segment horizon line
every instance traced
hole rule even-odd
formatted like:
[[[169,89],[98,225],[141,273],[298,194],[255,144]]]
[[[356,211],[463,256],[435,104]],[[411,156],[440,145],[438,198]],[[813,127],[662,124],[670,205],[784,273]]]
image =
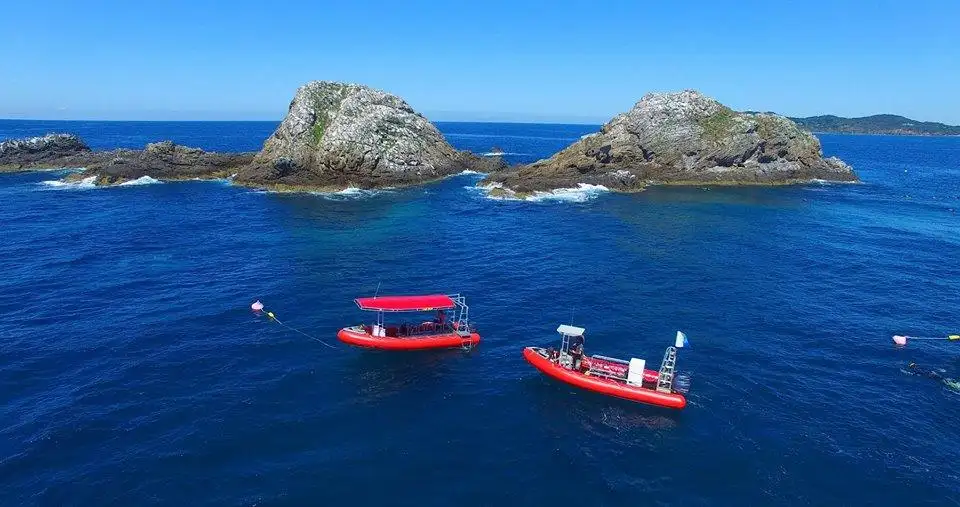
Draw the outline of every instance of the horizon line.
[[[58,119],[32,118],[6,118],[0,117],[0,122],[57,122],[72,123],[93,122],[116,123],[272,123],[279,124],[283,120],[232,119],[228,120],[188,119],[154,119],[150,120],[134,119]],[[427,118],[432,123],[478,123],[501,124],[516,124],[520,125],[527,124],[575,125],[592,126],[602,126],[605,122],[598,123],[573,121],[523,121],[515,120],[511,121],[493,120],[431,120]]]
[[[432,119],[428,115],[420,114],[432,123],[480,123],[503,124],[540,124],[602,126],[617,116],[612,116],[604,120],[594,117],[572,116],[565,120],[563,114],[555,117],[548,115],[539,119],[534,118],[526,119],[497,119],[495,115],[511,116],[505,113],[489,113],[492,118],[462,119]],[[53,122],[105,122],[128,123],[168,123],[172,122],[181,123],[280,123],[284,119],[257,119],[253,118],[235,119],[122,119],[88,118],[0,117],[0,121]],[[863,116],[843,116],[832,113],[819,114],[807,116],[793,116],[770,111],[763,112],[779,115],[789,119],[807,119],[823,117],[832,117],[853,120],[864,119],[879,116],[897,116],[914,122],[939,124],[949,127],[956,127],[960,126],[941,121],[929,120],[921,120],[894,113],[876,113]],[[761,111],[746,110],[737,112],[750,113],[756,113]],[[440,117],[445,115],[441,112],[437,112]]]

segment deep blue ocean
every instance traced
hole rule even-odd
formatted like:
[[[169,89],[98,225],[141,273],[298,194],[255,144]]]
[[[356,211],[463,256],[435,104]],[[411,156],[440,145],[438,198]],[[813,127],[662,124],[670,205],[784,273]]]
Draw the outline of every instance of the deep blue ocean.
[[[822,135],[824,150],[852,164],[865,183],[767,188],[655,188],[633,195],[573,192],[535,202],[492,200],[473,187],[479,176],[463,175],[418,188],[325,195],[264,193],[217,182],[185,182],[97,189],[51,185],[61,172],[0,174],[0,505],[409,505],[413,506],[572,505],[960,505],[960,396],[933,380],[904,373],[908,361],[960,377],[960,344],[925,342],[894,348],[891,334],[936,336],[960,331],[960,139]],[[553,343],[558,323],[587,327],[587,352],[658,362],[678,329],[690,336],[677,365],[691,377],[688,408],[677,413],[589,394],[546,380],[521,359],[522,346]],[[376,292],[383,294],[463,292],[484,342],[472,352],[383,353],[343,347],[334,339],[338,328],[367,320],[351,299]],[[0,122],[0,139],[62,131],[78,133],[94,148],[135,147],[164,138],[210,150],[256,151],[276,123]],[[440,123],[451,144],[483,153],[500,146],[514,163],[548,156],[597,126]],[[336,351],[252,314],[248,305],[258,297],[287,324],[339,346]]]

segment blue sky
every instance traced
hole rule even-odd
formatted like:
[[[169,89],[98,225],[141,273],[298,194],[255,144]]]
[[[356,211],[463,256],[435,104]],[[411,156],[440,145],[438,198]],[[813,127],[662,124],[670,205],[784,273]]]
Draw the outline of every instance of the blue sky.
[[[476,2],[392,2],[256,1],[212,2],[31,2],[11,0],[0,11],[0,118],[101,119],[281,119],[297,85],[316,79],[358,82],[396,93],[433,120],[479,120],[601,122],[628,108],[646,92],[697,89],[737,109],[771,110],[791,115],[833,114],[856,116],[887,112],[928,120],[960,124],[960,0],[774,2],[732,1]]]

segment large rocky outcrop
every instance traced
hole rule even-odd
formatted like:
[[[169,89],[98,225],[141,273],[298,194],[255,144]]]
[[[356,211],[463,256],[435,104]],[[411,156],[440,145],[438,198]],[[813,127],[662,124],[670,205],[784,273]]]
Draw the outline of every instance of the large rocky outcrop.
[[[494,184],[519,193],[575,186],[579,183],[598,184],[617,190],[636,190],[650,184],[785,184],[817,179],[844,181],[856,181],[857,177],[850,167],[837,158],[824,158],[818,139],[785,117],[773,114],[739,113],[695,91],[677,93],[654,93],[646,95],[628,112],[618,115],[602,127],[601,132],[586,136],[550,158],[524,166],[514,167],[491,174],[482,184]]]
[[[361,85],[321,81],[313,81],[299,88],[282,123],[266,142],[251,164],[238,174],[236,181],[245,184],[278,188],[344,188],[350,186],[368,188],[414,184],[433,180],[468,169],[486,172],[497,168],[492,161],[453,149],[433,124],[416,112],[399,97]]]
[[[48,134],[44,136],[9,140],[0,142],[0,171],[14,171],[32,169],[44,169],[66,167],[78,167],[74,165],[92,151],[78,136],[67,134]]]

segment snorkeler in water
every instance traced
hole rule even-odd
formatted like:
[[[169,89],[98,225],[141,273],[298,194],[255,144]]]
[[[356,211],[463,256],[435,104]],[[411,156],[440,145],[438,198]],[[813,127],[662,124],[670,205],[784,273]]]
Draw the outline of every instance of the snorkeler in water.
[[[908,370],[910,374],[925,376],[936,380],[953,390],[960,391],[960,381],[952,378],[945,377],[936,371],[923,369],[913,362],[908,364]]]

